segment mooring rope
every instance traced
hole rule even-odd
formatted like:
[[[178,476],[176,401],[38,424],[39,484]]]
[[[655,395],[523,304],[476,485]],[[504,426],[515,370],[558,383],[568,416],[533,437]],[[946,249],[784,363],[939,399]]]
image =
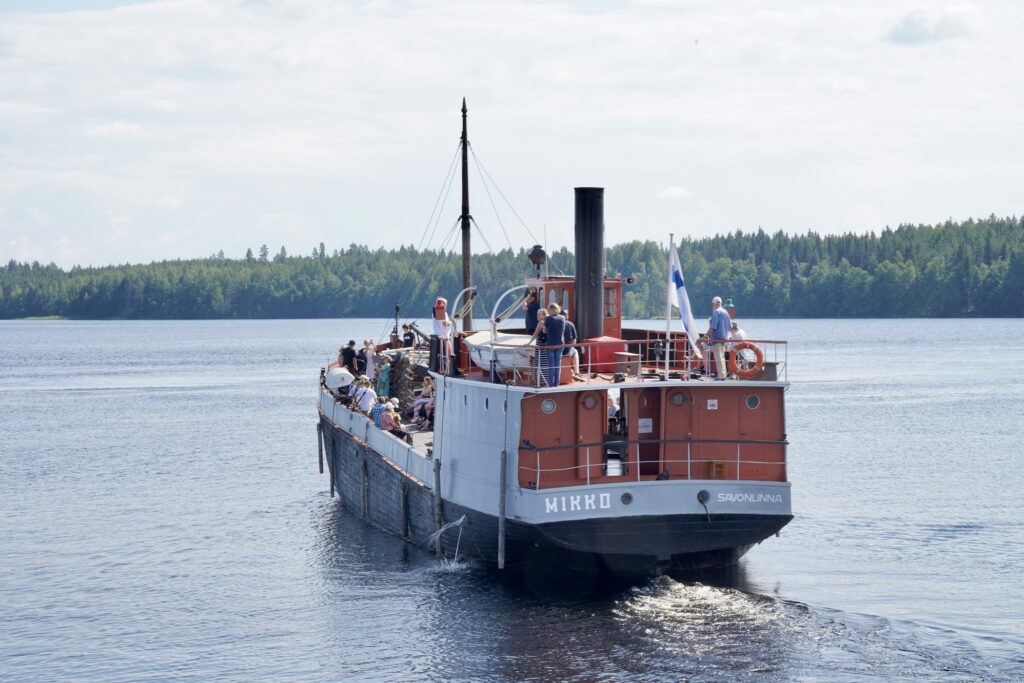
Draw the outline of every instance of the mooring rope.
[[[466,515],[463,515],[459,518],[444,525],[425,539],[425,544],[429,545],[437,542],[443,533],[451,528],[458,526],[460,527],[460,531],[456,547],[455,558],[457,561],[458,555],[459,545],[461,541],[462,530],[461,528],[466,519]]]

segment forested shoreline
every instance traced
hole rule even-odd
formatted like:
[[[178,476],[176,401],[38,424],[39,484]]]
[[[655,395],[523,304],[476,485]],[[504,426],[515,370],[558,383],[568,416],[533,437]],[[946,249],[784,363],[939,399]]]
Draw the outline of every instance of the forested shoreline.
[[[1024,219],[990,217],[986,219],[900,227],[866,235],[735,233],[681,242],[678,251],[696,314],[707,313],[712,295],[732,298],[744,317],[1024,317]],[[387,251],[354,244],[330,253],[323,243],[304,256],[287,255],[283,247],[273,256],[265,245],[236,260],[220,254],[201,259],[164,261],[147,264],[63,269],[51,264],[11,262],[0,268],[0,319],[57,316],[82,319],[332,318],[392,316],[397,301],[403,319],[427,318],[434,296],[453,297],[461,287],[461,266],[459,254],[403,247]],[[663,243],[636,241],[607,247],[607,272],[635,276],[637,282],[624,288],[623,314],[630,319],[665,315],[668,258]],[[505,250],[473,256],[473,276],[488,312],[497,295],[532,272],[525,250]],[[573,253],[563,248],[549,255],[550,273],[573,273]]]

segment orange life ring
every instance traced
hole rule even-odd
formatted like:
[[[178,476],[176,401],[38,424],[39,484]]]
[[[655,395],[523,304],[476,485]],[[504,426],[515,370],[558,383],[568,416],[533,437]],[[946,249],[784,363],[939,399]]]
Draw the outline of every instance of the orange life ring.
[[[764,364],[764,358],[762,350],[755,344],[746,340],[735,343],[732,349],[728,364],[730,372],[734,373],[738,378],[745,379],[750,379],[756,376],[763,370]],[[740,368],[738,362],[739,352],[743,350],[750,350],[754,352],[755,358],[754,365],[746,368]]]

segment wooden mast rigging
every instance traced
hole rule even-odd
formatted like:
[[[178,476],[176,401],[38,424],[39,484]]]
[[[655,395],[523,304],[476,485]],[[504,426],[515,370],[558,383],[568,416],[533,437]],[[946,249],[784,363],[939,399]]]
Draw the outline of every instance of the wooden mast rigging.
[[[468,159],[467,111],[466,101],[463,97],[462,110],[462,135],[461,140],[462,162],[462,211],[461,215],[462,249],[462,285],[464,289],[472,286],[471,247],[470,222],[472,217],[469,212]],[[463,325],[463,331],[471,331],[473,327],[472,305],[475,297],[470,292],[465,314],[462,319]]]

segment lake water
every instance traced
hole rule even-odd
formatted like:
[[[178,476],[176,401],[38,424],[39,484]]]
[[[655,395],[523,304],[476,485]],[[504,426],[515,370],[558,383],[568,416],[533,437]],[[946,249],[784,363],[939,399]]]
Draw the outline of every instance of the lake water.
[[[747,320],[744,327],[753,338],[789,339],[788,456],[796,519],[780,535],[753,549],[735,570],[701,583],[658,579],[632,589],[569,601],[543,600],[494,574],[471,567],[440,565],[434,557],[366,525],[329,497],[327,477],[317,474],[315,432],[318,371],[344,339],[380,336],[388,325],[384,320],[308,321],[0,322],[0,680],[295,680],[895,680],[1007,681],[1024,679],[1024,467],[1024,320]]]

